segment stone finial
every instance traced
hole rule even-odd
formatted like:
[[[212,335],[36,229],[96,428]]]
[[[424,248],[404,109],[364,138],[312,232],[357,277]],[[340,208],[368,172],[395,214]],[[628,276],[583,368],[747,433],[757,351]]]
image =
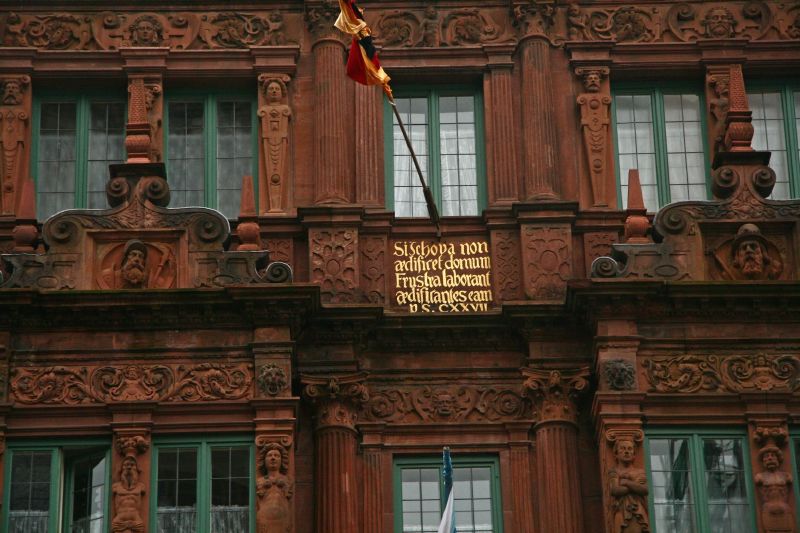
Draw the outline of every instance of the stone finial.
[[[34,247],[38,234],[38,230],[36,224],[36,209],[35,186],[31,178],[27,178],[22,185],[22,191],[17,220],[23,222],[14,227],[12,234],[14,242],[13,252],[20,253],[33,253],[35,249]]]
[[[729,108],[726,119],[726,128],[724,144],[726,150],[733,152],[746,152],[753,151],[751,144],[754,133],[752,122],[752,113],[749,107],[741,65],[737,64],[730,67]]]
[[[651,240],[646,236],[650,227],[650,222],[646,215],[647,211],[644,204],[643,196],[638,169],[630,169],[628,176],[628,195],[626,213],[627,215],[625,223],[625,242],[633,244],[648,244]]]
[[[252,176],[244,176],[242,182],[239,221],[237,228],[237,233],[239,237],[240,243],[237,248],[238,251],[257,251],[262,249],[259,225],[255,219],[256,215],[253,180]]]

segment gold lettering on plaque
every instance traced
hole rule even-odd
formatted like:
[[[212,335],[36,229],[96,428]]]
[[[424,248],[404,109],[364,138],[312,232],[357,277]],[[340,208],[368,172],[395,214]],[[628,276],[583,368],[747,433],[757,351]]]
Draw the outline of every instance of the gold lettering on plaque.
[[[439,313],[488,311],[493,298],[491,287],[491,260],[488,243],[481,241],[453,242],[398,241],[393,244],[393,273],[395,284],[395,305],[413,313]]]

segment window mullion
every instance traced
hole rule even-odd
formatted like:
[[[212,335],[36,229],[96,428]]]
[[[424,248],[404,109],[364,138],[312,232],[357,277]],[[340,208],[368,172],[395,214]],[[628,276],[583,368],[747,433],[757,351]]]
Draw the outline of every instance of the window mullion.
[[[210,482],[211,472],[210,449],[207,443],[198,444],[197,463],[197,519],[198,533],[210,533],[211,510],[210,505]]]
[[[216,112],[215,99],[213,95],[207,95],[204,100],[204,128],[203,137],[205,145],[204,156],[205,165],[204,188],[204,197],[205,205],[214,208],[218,208],[217,202],[216,185],[216,153],[217,147],[216,136],[217,119]]]
[[[666,137],[666,127],[665,114],[663,99],[663,92],[660,90],[654,90],[651,94],[651,108],[653,120],[652,126],[653,128],[656,171],[656,180],[659,199],[659,208],[670,203],[669,172]]]
[[[433,90],[429,93],[428,100],[429,115],[428,126],[428,148],[429,152],[428,161],[428,169],[427,184],[431,189],[435,202],[440,213],[442,212],[441,170],[440,124],[439,121],[439,91]]]
[[[88,99],[85,95],[78,98],[76,109],[76,114],[75,171],[74,201],[73,205],[77,208],[84,208],[87,206],[88,184],[88,163],[89,111],[90,104]]]
[[[473,95],[474,104],[475,130],[476,168],[478,215],[488,206],[488,187],[486,175],[485,132],[484,115],[485,111],[484,107],[484,100],[480,91],[476,91]]]
[[[703,455],[702,438],[698,435],[694,434],[689,437],[690,448],[693,464],[690,464],[693,487],[695,493],[694,499],[697,521],[697,531],[710,531],[710,527],[708,513],[708,496],[705,483],[705,463]]]
[[[54,532],[58,531],[58,525],[62,519],[61,512],[62,494],[61,487],[63,486],[62,469],[63,457],[60,449],[51,450],[50,489],[50,498],[48,511],[49,515],[48,524],[48,531]]]

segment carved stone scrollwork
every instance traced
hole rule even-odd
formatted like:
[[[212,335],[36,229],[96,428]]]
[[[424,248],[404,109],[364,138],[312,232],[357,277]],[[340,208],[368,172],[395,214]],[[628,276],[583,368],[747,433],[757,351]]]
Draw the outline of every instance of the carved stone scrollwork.
[[[705,356],[684,355],[680,356],[648,359],[642,362],[651,391],[669,393],[729,392],[761,391],[794,392],[800,389],[800,357],[789,355],[776,355],[758,354],[756,355],[724,356],[709,355]]]
[[[119,474],[112,486],[113,506],[113,512],[111,522],[111,533],[128,533],[145,531],[143,506],[147,492],[147,487],[140,479],[142,472],[138,457],[146,452],[149,447],[149,441],[141,435],[134,436],[119,436],[116,441],[116,447],[122,458]]]
[[[522,372],[526,379],[524,386],[527,390],[527,395],[532,398],[536,406],[539,423],[553,421],[576,423],[577,419],[577,407],[576,402],[579,395],[588,389],[589,384],[588,379],[590,372],[588,368],[555,370],[539,368],[523,368]]]
[[[611,533],[645,533],[650,531],[647,499],[648,495],[647,476],[644,469],[639,467],[636,463],[641,463],[641,459],[637,460],[636,451],[642,444],[644,437],[642,430],[623,429],[625,430],[607,430],[606,435],[606,441],[612,446],[615,463],[608,471],[607,475],[608,485],[608,492],[611,498],[609,511],[608,515],[611,523]]]
[[[291,502],[294,492],[294,482],[290,475],[290,450],[292,443],[291,437],[285,436],[278,438],[270,436],[261,436],[256,439],[256,445],[258,449],[257,464],[258,477],[256,483],[256,493],[258,497],[258,503],[256,520],[259,532],[280,533],[291,533],[293,529],[293,513]]]
[[[281,213],[286,211],[287,205],[288,180],[289,124],[292,114],[290,106],[287,84],[291,79],[286,75],[279,75],[261,74],[258,79],[263,93],[264,104],[259,108],[258,113],[260,120],[260,134],[262,145],[262,157],[265,173],[260,184],[261,198],[261,204],[267,213]]]
[[[341,427],[354,429],[359,410],[369,399],[369,393],[365,384],[366,374],[360,373],[351,375],[324,377],[320,377],[305,375],[300,378],[305,387],[302,395],[316,407],[316,422],[317,428],[332,427]]]

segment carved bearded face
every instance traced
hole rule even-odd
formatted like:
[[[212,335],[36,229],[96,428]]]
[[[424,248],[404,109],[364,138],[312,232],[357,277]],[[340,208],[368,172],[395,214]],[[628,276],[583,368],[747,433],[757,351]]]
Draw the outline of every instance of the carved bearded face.
[[[726,8],[714,8],[707,13],[703,23],[706,29],[706,37],[715,38],[722,38],[734,36],[734,30],[735,20],[731,13]]]
[[[600,92],[601,77],[599,73],[595,71],[589,71],[584,77],[584,86],[587,91],[592,92]]]
[[[22,88],[20,82],[16,80],[8,80],[5,84],[3,91],[3,96],[2,103],[8,105],[18,105],[22,100]]]
[[[770,471],[775,471],[780,465],[780,459],[775,451],[769,450],[762,453],[761,461],[764,468]]]
[[[265,459],[265,463],[266,467],[269,472],[277,472],[280,470],[282,459],[282,455],[280,451],[276,449],[272,449],[266,452]]]
[[[635,449],[633,441],[626,439],[617,441],[614,447],[615,456],[619,462],[625,465],[630,465],[633,461],[635,453]]]
[[[123,461],[121,468],[121,479],[126,482],[129,487],[132,487],[138,480],[138,467],[135,459],[131,457],[126,457]]]
[[[450,393],[443,391],[433,395],[432,401],[435,412],[440,416],[444,417],[448,417],[455,413],[456,407],[456,400]]]
[[[763,274],[765,266],[765,258],[764,251],[759,241],[755,239],[746,239],[739,244],[736,250],[734,266],[736,266],[746,278],[755,278]]]
[[[144,284],[146,272],[146,253],[143,249],[137,248],[131,248],[127,253],[123,261],[122,268],[122,276],[125,281],[132,286],[139,287]]]

